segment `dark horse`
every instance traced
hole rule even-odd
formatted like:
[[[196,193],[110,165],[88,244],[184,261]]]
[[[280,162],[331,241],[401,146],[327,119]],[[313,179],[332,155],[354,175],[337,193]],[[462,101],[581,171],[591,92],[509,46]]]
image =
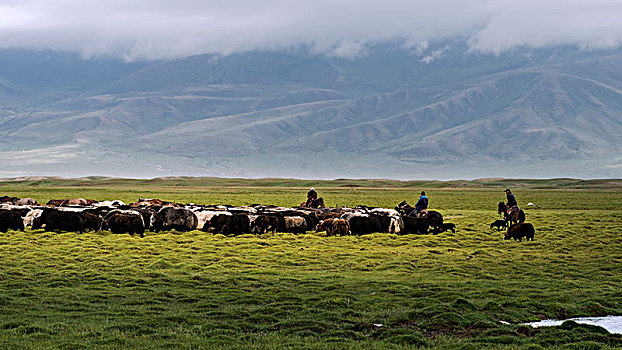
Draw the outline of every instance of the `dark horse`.
[[[443,225],[443,219],[442,214],[436,211],[429,210],[427,211],[423,211],[419,213],[418,217],[427,218],[429,223],[429,227],[438,228]],[[397,211],[402,215],[407,216],[411,216],[415,208],[411,206],[405,201],[403,201],[396,206],[395,209]]]
[[[508,209],[506,205],[502,200],[498,205],[498,214],[504,213],[503,214],[505,220],[510,222],[510,224],[521,223],[525,222],[525,214],[523,210],[517,207],[514,207],[508,215],[507,209]]]
[[[300,207],[317,208],[324,208],[325,206],[324,202],[322,197],[316,199],[310,198],[305,202],[301,203]]]

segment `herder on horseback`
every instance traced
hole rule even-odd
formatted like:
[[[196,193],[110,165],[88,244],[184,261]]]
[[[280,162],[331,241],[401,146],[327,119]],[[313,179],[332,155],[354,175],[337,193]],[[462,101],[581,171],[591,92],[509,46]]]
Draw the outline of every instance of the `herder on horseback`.
[[[429,200],[427,196],[425,195],[425,191],[422,191],[419,199],[415,205],[415,209],[414,210],[411,214],[413,216],[419,216],[419,213],[423,211],[427,212],[428,204]]]
[[[519,208],[514,194],[512,194],[510,188],[505,190],[507,197],[507,204],[503,202],[499,202],[498,207],[498,214],[503,214],[505,220],[512,224],[525,221],[525,214],[523,210]]]
[[[514,195],[511,191],[510,189],[506,189],[505,192],[507,196],[507,212],[508,214],[513,210],[518,207],[518,205],[516,199]]]
[[[429,199],[422,190],[421,195],[414,208],[405,201],[398,204],[395,208],[405,220],[407,219],[425,220],[426,224],[433,228],[440,228],[443,224],[443,217],[441,213],[437,211],[432,210],[428,210]]]

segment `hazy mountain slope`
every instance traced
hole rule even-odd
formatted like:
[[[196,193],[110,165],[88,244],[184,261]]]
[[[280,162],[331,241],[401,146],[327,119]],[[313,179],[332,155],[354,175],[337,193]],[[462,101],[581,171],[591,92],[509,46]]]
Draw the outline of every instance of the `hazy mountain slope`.
[[[38,51],[30,50],[0,49],[0,108],[8,108],[17,113],[26,108],[46,104],[80,95],[84,96],[100,91],[102,87],[107,85],[149,64],[144,62],[128,63],[114,59],[100,58],[85,60],[74,54],[46,50]]]
[[[135,93],[123,95],[104,95],[60,101],[52,105],[33,109],[15,116],[3,124],[0,132],[7,141],[0,149],[30,149],[38,147],[47,147],[64,143],[78,141],[89,143],[106,143],[151,133],[192,120],[206,120],[231,114],[248,113],[287,105],[344,98],[342,93],[329,90],[294,90],[294,87],[265,88],[260,86],[213,86],[203,89],[191,89],[161,93]]]
[[[219,118],[201,120],[182,124],[164,130],[156,134],[139,138],[128,143],[129,148],[158,152],[164,151],[169,154],[185,155],[194,151],[200,151],[202,155],[215,156],[242,156],[250,152],[258,153],[287,152],[316,152],[333,149],[337,151],[350,151],[342,148],[344,142],[349,142],[347,137],[336,140],[323,140],[320,144],[307,145],[305,140],[316,135],[346,127],[355,127],[369,121],[374,121],[387,115],[404,112],[423,105],[425,101],[432,99],[431,93],[404,90],[356,98],[331,99],[325,98],[303,103],[293,102],[289,104],[248,113],[223,116]],[[376,135],[372,140],[385,142],[391,136],[389,131],[387,135]],[[230,145],[221,145],[225,141],[229,141]],[[147,143],[148,138],[154,140]]]
[[[198,152],[204,156],[236,157],[251,153],[279,154],[334,151],[364,154],[378,153],[403,160],[447,162],[465,158],[504,159],[520,158],[565,160],[614,153],[622,147],[622,141],[615,135],[622,135],[622,120],[618,111],[622,110],[622,93],[613,88],[593,81],[566,75],[524,72],[510,74],[453,94],[433,104],[418,106],[408,98],[412,95],[408,90],[356,99],[297,105],[186,123],[128,142],[129,147],[136,150],[183,155]]]
[[[56,72],[43,73],[44,81],[25,87],[34,78],[0,70],[0,99],[10,95],[28,102],[8,104],[0,112],[0,159],[5,161],[5,173],[31,172],[53,174],[60,169],[111,175],[177,174],[255,176],[301,176],[312,168],[313,176],[402,177],[433,176],[479,177],[486,176],[622,176],[622,55],[618,52],[587,52],[566,48],[513,53],[498,57],[464,53],[464,44],[445,44],[443,57],[428,59],[425,52],[415,54],[396,47],[372,47],[368,55],[351,60],[310,54],[302,49],[285,53],[273,52],[246,53],[222,57],[202,55],[169,62],[151,62],[126,66],[119,62],[76,61],[69,57]],[[63,61],[63,56],[52,56],[52,61]],[[34,89],[45,97],[32,97]],[[75,63],[77,72],[66,72]],[[48,93],[58,86],[57,96]],[[33,64],[42,64],[39,56]]]
[[[235,54],[225,57],[210,55],[200,55],[174,61],[153,64],[118,80],[105,89],[106,92],[156,91],[227,84],[259,84],[263,85],[298,84],[320,88],[330,87],[337,77],[337,73],[324,56],[303,54],[293,54],[274,52],[256,52],[258,53]]]
[[[431,159],[442,157],[441,161],[455,161],[459,159],[481,157],[501,160],[518,158],[545,159],[576,159],[614,153],[622,146],[621,139],[615,135],[622,135],[622,121],[620,117],[622,92],[586,79],[554,74],[543,74],[519,73],[469,89],[456,97],[411,113],[393,118],[406,125],[412,125],[413,135],[399,138],[397,142],[390,142],[389,153],[402,159]]]

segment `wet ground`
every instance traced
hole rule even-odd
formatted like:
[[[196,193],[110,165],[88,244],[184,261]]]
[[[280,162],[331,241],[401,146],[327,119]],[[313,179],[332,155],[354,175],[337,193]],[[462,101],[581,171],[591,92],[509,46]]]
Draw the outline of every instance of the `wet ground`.
[[[526,325],[529,325],[535,328],[539,327],[548,326],[559,326],[564,322],[569,320],[577,322],[577,323],[594,325],[599,326],[604,328],[611,333],[622,334],[622,316],[606,316],[604,317],[587,317],[575,318],[564,320],[544,320],[537,322],[526,323]]]

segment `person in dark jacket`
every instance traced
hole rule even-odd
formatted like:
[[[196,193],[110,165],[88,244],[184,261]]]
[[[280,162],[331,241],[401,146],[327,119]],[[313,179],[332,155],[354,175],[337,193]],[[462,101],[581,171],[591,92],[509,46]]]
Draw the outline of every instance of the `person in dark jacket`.
[[[518,206],[516,199],[514,195],[511,191],[510,189],[506,189],[505,192],[507,196],[507,204],[508,210],[511,208]]]
[[[317,199],[317,193],[314,188],[312,188],[308,191],[307,196],[308,202],[311,199]]]
[[[412,214],[412,215],[417,216],[422,210],[426,210],[428,207],[429,198],[425,195],[425,191],[422,191],[419,199],[415,205],[415,208]]]
[[[305,207],[316,208],[325,206],[324,203],[323,198],[318,198],[318,195],[314,188],[311,188],[309,192],[307,194],[307,201],[301,206]]]

